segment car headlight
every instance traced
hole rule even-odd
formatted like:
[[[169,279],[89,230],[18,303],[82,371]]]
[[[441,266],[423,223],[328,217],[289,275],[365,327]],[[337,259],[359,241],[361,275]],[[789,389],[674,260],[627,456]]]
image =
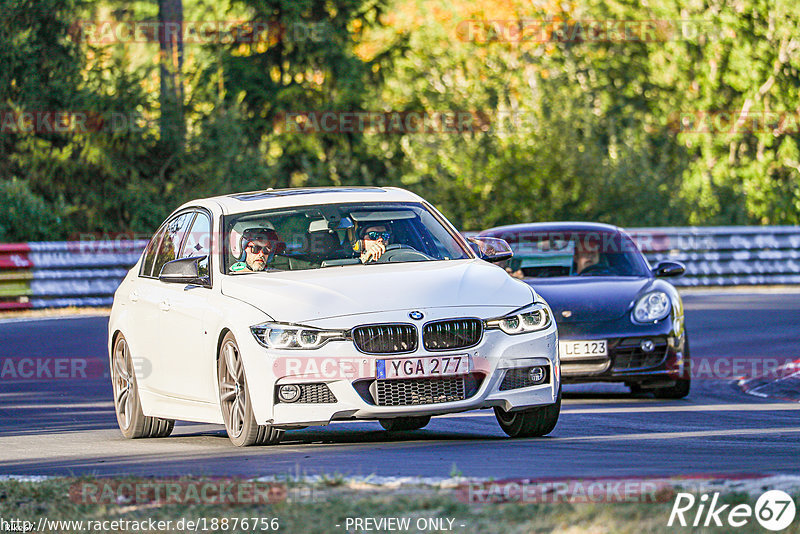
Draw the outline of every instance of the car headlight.
[[[537,303],[516,313],[504,317],[487,320],[485,324],[485,329],[499,329],[508,334],[512,335],[543,330],[550,326],[552,319],[548,307],[542,303]]]
[[[633,310],[633,320],[640,323],[645,323],[654,322],[663,319],[669,315],[671,307],[671,302],[667,294],[661,291],[654,291],[646,294],[639,298]]]
[[[252,333],[261,346],[273,349],[316,349],[333,340],[346,340],[346,331],[338,330],[326,330],[298,325],[275,323],[265,323],[249,327]]]

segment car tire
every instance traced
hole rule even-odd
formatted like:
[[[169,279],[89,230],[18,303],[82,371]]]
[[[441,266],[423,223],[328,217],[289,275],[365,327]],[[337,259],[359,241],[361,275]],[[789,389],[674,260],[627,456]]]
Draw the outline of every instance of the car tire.
[[[529,437],[540,437],[549,434],[555,427],[559,418],[561,403],[561,391],[559,387],[556,403],[550,405],[512,412],[507,412],[498,406],[494,408],[497,421],[503,431],[512,438]]]
[[[403,417],[387,419],[380,419],[379,421],[382,427],[388,432],[405,431],[417,430],[423,428],[430,422],[431,416],[420,416],[416,417]]]
[[[218,379],[221,410],[227,433],[229,438],[234,445],[241,447],[256,445],[269,445],[279,443],[285,432],[270,425],[258,425],[253,412],[242,360],[238,346],[232,333],[228,332],[221,343],[218,358]]]
[[[645,391],[639,383],[629,383],[626,385],[630,388],[630,393],[635,395],[639,395],[645,392]]]
[[[687,333],[684,342],[684,369],[685,377],[677,378],[675,384],[671,386],[660,388],[654,390],[654,397],[661,399],[680,399],[685,397],[689,394],[691,386],[691,366],[689,342],[689,338]]]
[[[130,348],[123,334],[119,334],[115,340],[110,359],[111,374],[114,398],[115,411],[119,427],[124,437],[129,439],[166,437],[170,435],[174,427],[174,420],[145,416],[142,410]]]

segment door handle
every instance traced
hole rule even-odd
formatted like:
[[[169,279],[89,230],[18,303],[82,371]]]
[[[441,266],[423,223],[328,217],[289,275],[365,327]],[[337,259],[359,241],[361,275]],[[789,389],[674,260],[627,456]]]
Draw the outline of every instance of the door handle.
[[[165,299],[161,301],[159,305],[159,309],[166,312],[170,310],[171,309],[171,305],[167,299]]]
[[[139,297],[138,293],[134,290],[129,293],[129,300],[132,302],[138,302],[139,298]]]

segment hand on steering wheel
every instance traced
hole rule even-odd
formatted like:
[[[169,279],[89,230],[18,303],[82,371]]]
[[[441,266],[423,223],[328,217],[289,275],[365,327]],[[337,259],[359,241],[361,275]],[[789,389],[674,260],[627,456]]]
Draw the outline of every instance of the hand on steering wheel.
[[[363,252],[360,257],[362,263],[367,263],[371,261],[376,261],[386,252],[387,248],[382,242],[379,241],[374,243]],[[393,245],[388,246],[392,247]]]

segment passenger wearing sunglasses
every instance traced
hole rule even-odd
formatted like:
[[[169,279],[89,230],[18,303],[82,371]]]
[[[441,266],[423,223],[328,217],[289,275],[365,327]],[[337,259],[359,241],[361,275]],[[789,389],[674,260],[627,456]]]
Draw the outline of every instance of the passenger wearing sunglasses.
[[[246,249],[246,257],[245,262],[249,270],[254,271],[264,271],[272,253],[272,248],[269,242],[254,241],[249,243]]]
[[[391,232],[383,225],[372,225],[364,229],[361,233],[360,248],[362,251],[360,258],[362,263],[366,263],[376,261],[385,253],[392,236]]]
[[[281,241],[277,233],[273,228],[253,228],[244,231],[241,238],[244,255],[244,261],[241,261],[231,266],[231,271],[263,271],[272,263],[276,253],[279,254],[285,250],[285,243]]]

